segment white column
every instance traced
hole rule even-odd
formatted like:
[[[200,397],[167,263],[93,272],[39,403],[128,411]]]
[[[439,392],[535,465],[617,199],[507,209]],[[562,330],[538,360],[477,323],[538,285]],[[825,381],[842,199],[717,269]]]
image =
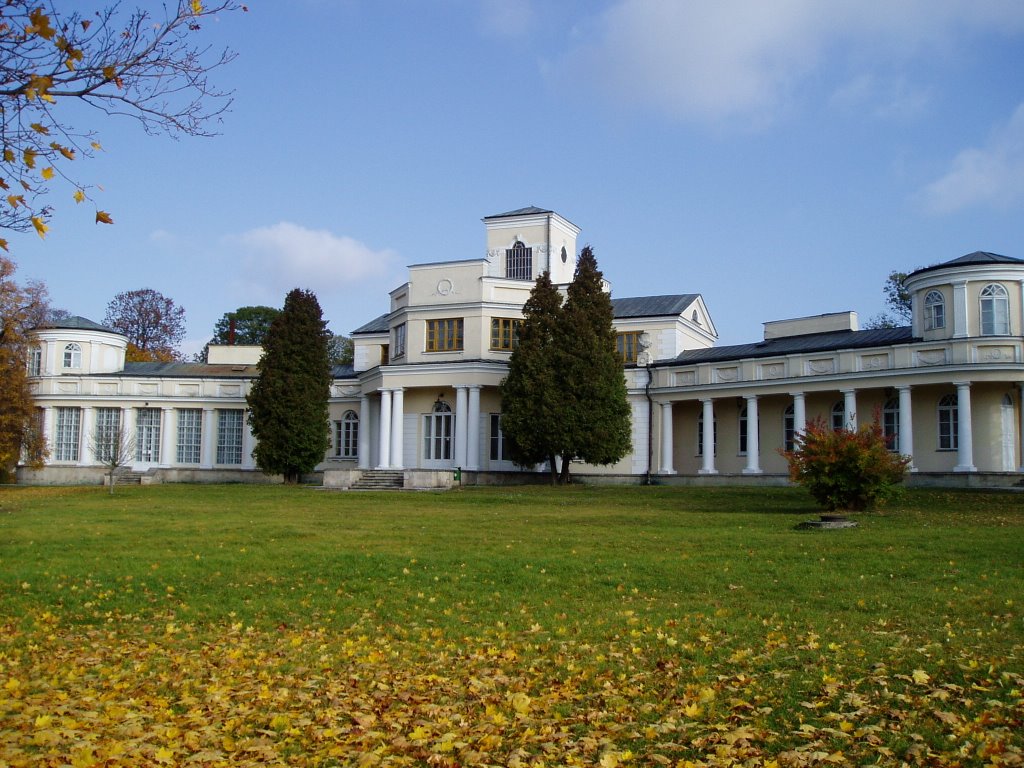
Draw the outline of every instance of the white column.
[[[390,466],[395,469],[403,469],[404,407],[404,390],[400,388],[393,389],[392,401]]]
[[[158,463],[159,467],[168,467],[172,462],[174,458],[175,434],[176,430],[175,428],[174,409],[168,406],[162,407],[161,434],[160,459]]]
[[[205,469],[211,469],[214,465],[215,458],[216,436],[215,409],[212,407],[203,407],[201,431],[201,443],[200,466]]]
[[[674,466],[673,445],[673,408],[671,402],[661,403],[661,465],[659,471],[660,474],[675,474]]]
[[[793,398],[794,418],[794,436],[802,435],[806,428],[806,405],[805,394],[801,392],[791,394]]]
[[[90,406],[86,406],[82,408],[81,432],[81,443],[79,455],[79,464],[81,465],[97,463],[95,453],[96,450],[94,428],[93,429],[94,409]]]
[[[390,465],[391,402],[391,391],[383,388],[380,392],[380,402],[379,425],[378,458],[377,469],[387,469]]]
[[[717,474],[717,470],[715,467],[714,444],[714,412],[712,399],[702,399],[703,429],[703,439],[702,443],[703,465],[698,474]]]
[[[1018,456],[1020,460],[1019,472],[1024,472],[1024,381],[1020,385],[1019,411],[1020,413],[1020,427],[1018,436],[1020,440],[1020,452]],[[1022,290],[1024,290],[1024,281],[1022,281]]]
[[[857,413],[856,390],[841,390],[844,397],[844,428],[853,431],[857,431]]]
[[[358,469],[370,469],[370,428],[371,418],[370,401],[368,396],[364,395],[360,397],[360,416],[358,436]]]
[[[242,469],[252,469],[256,467],[256,463],[253,455],[256,445],[256,441],[248,420],[248,411],[243,409],[242,458]]]
[[[747,418],[747,467],[743,470],[743,474],[760,474],[762,470],[759,465],[759,430],[758,407],[758,399],[756,395],[746,396]]]
[[[971,405],[970,388],[970,382],[953,382],[957,388],[958,402],[958,464],[954,468],[954,472],[974,472],[978,469],[973,465],[973,439]]]
[[[462,467],[466,466],[467,448],[467,404],[467,386],[457,386],[456,392],[455,436],[454,455],[455,466]]]
[[[468,419],[467,428],[467,459],[466,468],[470,470],[478,470],[480,465],[480,406],[481,386],[475,385],[469,387]]]
[[[917,471],[913,463],[914,448],[913,443],[912,410],[911,386],[901,386],[897,388],[899,399],[899,443],[897,447],[900,454],[911,457],[911,462],[908,466],[908,471]]]

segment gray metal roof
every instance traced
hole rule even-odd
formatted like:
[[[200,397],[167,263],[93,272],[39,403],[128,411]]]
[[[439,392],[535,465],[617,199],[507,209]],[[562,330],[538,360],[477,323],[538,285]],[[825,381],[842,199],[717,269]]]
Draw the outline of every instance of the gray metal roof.
[[[837,331],[776,338],[755,343],[691,350],[682,353],[672,360],[672,364],[690,364],[780,356],[784,355],[882,346],[919,341],[912,334],[911,326],[904,327],[853,331]]]
[[[332,377],[335,379],[345,379],[354,378],[355,376],[354,366],[350,363],[345,365],[335,365],[332,369]]]
[[[977,251],[945,262],[918,269],[911,273],[908,277],[946,268],[973,265],[988,265],[1001,264],[1024,265],[1024,259],[1006,256],[989,252]]]
[[[680,294],[675,295],[617,298],[612,299],[613,314],[616,319],[664,316],[678,316],[698,298],[698,294]]]
[[[519,216],[543,214],[554,213],[554,211],[539,208],[535,206],[526,207],[503,213],[485,216],[483,220]]]
[[[258,374],[257,365],[224,364],[213,364],[173,361],[175,362],[126,362],[122,375],[133,377],[205,378],[253,378]]]
[[[99,331],[120,335],[119,332],[95,322],[87,318],[79,316],[69,316],[69,317],[47,321],[42,327],[48,328]]]
[[[389,331],[389,327],[388,318],[391,313],[385,313],[356,329],[352,331],[352,335],[361,334],[368,334],[385,333]]]

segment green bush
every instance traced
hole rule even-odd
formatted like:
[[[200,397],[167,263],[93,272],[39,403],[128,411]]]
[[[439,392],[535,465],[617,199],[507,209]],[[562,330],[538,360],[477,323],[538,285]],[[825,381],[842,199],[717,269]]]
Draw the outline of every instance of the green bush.
[[[844,429],[833,430],[820,419],[810,422],[803,433],[797,436],[794,450],[782,453],[788,461],[790,479],[808,490],[814,499],[828,511],[861,511],[869,509],[890,497],[897,491],[911,458],[891,452],[877,416],[872,424],[862,426],[856,431]]]

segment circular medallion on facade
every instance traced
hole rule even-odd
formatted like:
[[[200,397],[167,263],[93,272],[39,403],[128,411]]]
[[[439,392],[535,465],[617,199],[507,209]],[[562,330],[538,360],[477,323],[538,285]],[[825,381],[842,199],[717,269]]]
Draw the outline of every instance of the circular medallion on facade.
[[[453,288],[453,284],[451,280],[447,278],[443,278],[438,282],[436,291],[439,295],[446,296],[452,292]]]

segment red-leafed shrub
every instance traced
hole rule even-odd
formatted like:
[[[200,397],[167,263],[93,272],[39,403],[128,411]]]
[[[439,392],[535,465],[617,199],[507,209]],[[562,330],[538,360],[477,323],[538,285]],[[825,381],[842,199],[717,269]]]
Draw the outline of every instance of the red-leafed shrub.
[[[816,501],[828,511],[863,511],[890,497],[896,492],[911,459],[891,451],[877,417],[871,425],[865,425],[854,431],[845,429],[833,430],[821,418],[810,422],[803,433],[797,436],[795,450],[782,452],[789,464],[789,474],[792,481],[807,488]]]

